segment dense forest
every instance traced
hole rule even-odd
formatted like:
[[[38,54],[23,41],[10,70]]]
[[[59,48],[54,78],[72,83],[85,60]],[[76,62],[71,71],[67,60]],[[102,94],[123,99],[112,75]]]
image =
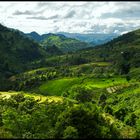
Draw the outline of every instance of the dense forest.
[[[16,138],[37,139],[64,138],[62,139],[73,138],[125,138],[140,138],[140,106],[139,102],[140,98],[140,30],[136,30],[120,36],[102,45],[95,46],[91,46],[87,43],[65,37],[64,35],[58,35],[50,34],[42,40],[35,40],[19,31],[5,27],[0,24],[0,107],[0,138],[8,138],[12,139]]]

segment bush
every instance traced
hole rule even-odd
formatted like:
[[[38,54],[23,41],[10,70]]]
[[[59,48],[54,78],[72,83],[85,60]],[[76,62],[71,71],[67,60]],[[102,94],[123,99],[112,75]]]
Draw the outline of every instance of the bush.
[[[103,132],[103,128],[101,127],[107,127],[103,121],[102,120],[99,113],[100,112],[99,108],[95,105],[92,104],[88,106],[88,107],[82,104],[81,104],[77,106],[74,106],[70,108],[66,111],[66,110],[61,114],[59,116],[55,127],[56,129],[56,136],[57,138],[61,138],[65,136],[64,135],[69,137],[73,137],[73,134],[77,136],[77,133],[78,131],[78,138],[98,138],[107,137],[109,129],[108,127],[108,130]],[[69,128],[72,131],[68,133]],[[68,127],[71,126],[75,128],[70,128]],[[101,135],[104,133],[104,136]],[[72,136],[70,135],[71,133],[72,135]],[[75,131],[77,130],[77,132]],[[104,129],[105,131],[105,128]]]
[[[63,138],[66,138],[64,139],[68,138],[72,139],[71,138],[73,139],[74,138],[78,138],[78,132],[76,128],[71,126],[70,126],[66,127],[66,129],[64,131]]]
[[[88,102],[92,101],[92,98],[93,96],[90,90],[83,88],[85,87],[78,86],[76,88],[75,86],[72,90],[73,95],[69,94],[69,96],[76,100],[80,103]]]

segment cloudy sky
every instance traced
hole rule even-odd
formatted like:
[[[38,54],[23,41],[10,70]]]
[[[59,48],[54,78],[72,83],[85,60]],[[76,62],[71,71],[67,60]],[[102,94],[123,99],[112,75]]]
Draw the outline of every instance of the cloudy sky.
[[[53,33],[59,32],[84,33],[116,33],[120,34],[125,33],[132,30],[140,28],[140,2],[88,2],[84,1],[72,2],[50,2],[52,1],[46,2],[45,1],[39,2],[31,1],[33,2],[24,2],[0,2],[0,23],[8,27],[18,29],[22,31],[27,33],[32,31],[36,31],[40,34],[52,32]]]

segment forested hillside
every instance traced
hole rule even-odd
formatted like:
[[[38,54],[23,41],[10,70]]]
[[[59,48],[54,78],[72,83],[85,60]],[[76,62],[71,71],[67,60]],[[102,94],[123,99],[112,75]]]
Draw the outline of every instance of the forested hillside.
[[[65,53],[68,52],[75,52],[75,51],[83,49],[83,48],[94,47],[94,46],[84,42],[77,40],[78,39],[69,38],[61,34],[52,34],[52,33],[40,35],[35,32],[32,32],[28,34],[25,34],[30,38],[38,42],[43,46],[46,47],[44,48],[50,47],[54,45],[63,52]]]
[[[13,30],[3,26],[4,25],[0,25],[0,73],[1,79],[0,81],[2,81],[0,86],[1,88],[4,83],[3,82],[4,79],[9,77],[14,74],[23,72],[24,71],[32,68],[32,63],[42,58],[47,55],[46,51],[38,44],[30,40],[22,35],[19,31]]]
[[[79,51],[79,54],[83,55],[85,57],[91,61],[95,60],[106,61],[114,62],[115,65],[117,62],[126,61],[125,62],[130,64],[131,66],[138,67],[140,66],[140,44],[139,40],[140,34],[140,30],[136,30],[131,32],[130,32],[126,34],[122,35],[103,45],[97,46],[93,49],[93,48],[84,49],[83,51]]]

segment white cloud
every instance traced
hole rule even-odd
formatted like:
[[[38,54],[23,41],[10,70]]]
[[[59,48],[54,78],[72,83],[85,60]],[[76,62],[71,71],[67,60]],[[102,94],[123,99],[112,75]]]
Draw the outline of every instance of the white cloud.
[[[62,31],[66,32],[89,33],[120,33],[118,34],[140,28],[140,2],[85,2],[57,2],[46,2],[0,2],[0,22],[9,27],[18,29],[22,31],[27,32],[36,31],[41,34],[51,32],[57,32]]]

